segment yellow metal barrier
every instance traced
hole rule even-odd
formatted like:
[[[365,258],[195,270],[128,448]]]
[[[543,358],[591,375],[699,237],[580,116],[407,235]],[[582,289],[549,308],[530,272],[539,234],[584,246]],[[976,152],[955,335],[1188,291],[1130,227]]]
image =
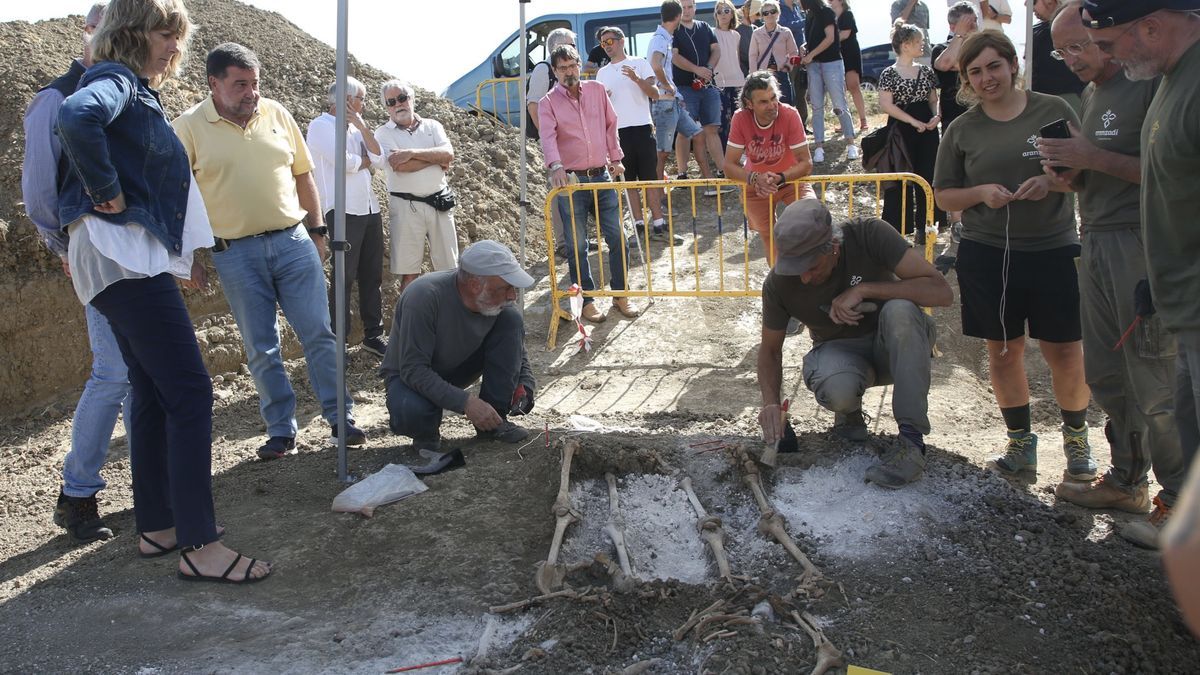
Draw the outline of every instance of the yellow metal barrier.
[[[765,247],[773,242],[763,242],[764,254],[760,264],[751,265],[752,231],[744,213],[748,186],[723,179],[575,183],[548,191],[544,207],[546,240],[548,245],[552,311],[547,347],[554,350],[560,319],[573,320],[562,304],[571,293],[558,282],[554,237],[564,234],[554,232],[551,212],[558,197],[569,199],[571,232],[587,235],[586,223],[576,223],[575,206],[578,198],[592,202],[587,206],[596,222],[593,232],[602,249],[588,259],[597,289],[583,291],[586,297],[760,297],[761,279],[751,283],[752,274],[767,275]],[[937,238],[932,187],[916,173],[882,174],[814,175],[787,184],[780,190],[790,190],[799,199],[809,184],[838,220],[862,215],[867,206],[857,203],[863,191],[872,201],[868,214],[881,216],[884,184],[898,180],[903,187],[901,214],[907,213],[909,185],[925,192],[927,224],[924,257],[932,263]],[[620,224],[616,225],[622,266],[626,271],[625,290],[606,289],[605,240],[598,218],[601,192],[614,190],[619,222],[624,222],[624,191],[636,191],[644,210],[649,210],[647,198],[665,190],[663,212],[667,228],[666,241],[657,259],[651,257],[651,218],[643,218],[644,230],[631,234]],[[673,208],[673,192],[683,189],[690,198],[690,255],[677,254],[678,246],[668,245],[679,230]],[[698,206],[703,191],[714,191],[716,229],[697,227],[698,216],[713,214],[712,209],[702,214]],[[740,272],[737,283],[727,283],[726,253],[740,248]],[[630,264],[635,255],[640,258],[642,283],[638,289],[629,281],[636,271]],[[567,247],[578,269],[582,261],[577,247]],[[774,195],[768,200],[774,224],[776,205]],[[729,207],[728,189],[738,191]],[[656,267],[664,267],[661,278],[656,281]],[[678,265],[686,266],[690,260],[690,269],[681,274]],[[909,231],[907,222],[900,224],[903,235]],[[726,226],[728,216],[737,224]],[[767,233],[773,240],[773,227]]]
[[[520,110],[520,77],[510,77],[508,78],[493,78],[484,80],[477,84],[475,98],[475,110],[482,114],[487,115],[499,122],[519,127],[520,121],[519,115],[525,114]],[[591,75],[581,73],[581,79],[591,79]],[[490,107],[485,107],[486,102],[490,102]]]

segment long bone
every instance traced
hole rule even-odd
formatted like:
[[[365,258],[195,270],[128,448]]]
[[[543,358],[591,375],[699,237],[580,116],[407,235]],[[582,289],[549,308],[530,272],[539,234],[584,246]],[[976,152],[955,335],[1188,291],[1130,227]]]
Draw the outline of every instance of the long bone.
[[[560,475],[560,486],[551,512],[556,518],[555,529],[547,560],[538,564],[535,576],[535,582],[540,591],[544,594],[557,590],[562,587],[566,573],[565,568],[558,563],[558,555],[566,529],[570,524],[580,521],[581,515],[572,506],[569,495],[569,482],[570,468],[573,456],[579,449],[579,443],[572,438],[565,442]]]
[[[783,518],[768,500],[762,487],[760,473],[757,465],[747,454],[744,449],[739,449],[737,456],[743,470],[743,481],[752,491],[761,513],[758,525],[758,531],[765,536],[769,535],[785,548],[803,567],[802,583],[814,580],[821,577],[821,573],[811,561],[795,543],[786,530]]]
[[[815,618],[807,612],[800,613],[794,610],[791,613],[794,621],[810,636],[817,651],[817,661],[810,675],[822,675],[830,669],[842,665],[842,653],[828,639],[818,626]]]
[[[618,559],[622,572],[630,579],[634,578],[631,561],[624,535],[624,518],[620,511],[616,479],[610,471],[604,475],[608,484],[610,508],[610,518],[604,529],[616,548]]]
[[[723,545],[724,533],[721,519],[714,516],[709,516],[695,494],[690,477],[684,477],[680,483],[698,518],[697,527],[701,536],[711,549],[721,577],[731,581],[731,569]]]

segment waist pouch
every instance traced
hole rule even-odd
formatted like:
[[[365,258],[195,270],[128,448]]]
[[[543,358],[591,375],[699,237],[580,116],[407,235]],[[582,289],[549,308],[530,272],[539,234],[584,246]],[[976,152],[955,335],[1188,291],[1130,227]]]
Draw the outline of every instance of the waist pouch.
[[[442,212],[449,211],[457,205],[456,195],[451,187],[446,187],[440,191],[426,196],[418,196],[407,193],[397,192],[389,192],[390,195],[403,199],[424,203]]]

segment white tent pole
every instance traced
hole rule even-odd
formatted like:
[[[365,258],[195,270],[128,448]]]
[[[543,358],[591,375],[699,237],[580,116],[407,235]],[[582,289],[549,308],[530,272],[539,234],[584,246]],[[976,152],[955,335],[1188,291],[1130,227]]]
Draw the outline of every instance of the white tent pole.
[[[1032,91],[1033,72],[1034,68],[1033,55],[1033,36],[1034,14],[1031,8],[1032,0],[1025,3],[1026,19],[1025,46],[1025,58],[1026,70],[1025,79],[1027,88]]]
[[[346,438],[347,419],[346,414],[346,327],[345,312],[347,299],[345,289],[345,249],[346,153],[346,127],[347,47],[348,0],[338,0],[337,15],[337,26],[335,146],[334,218],[332,238],[333,262],[335,293],[335,314],[338,424],[337,447],[337,463],[338,479],[343,482],[348,481]]]
[[[519,0],[520,30],[520,76],[518,84],[520,105],[519,126],[520,166],[519,188],[520,234],[520,245],[519,258],[522,268],[526,268],[527,228],[527,213],[529,209],[528,191],[527,126],[527,112],[528,104],[526,90],[528,42],[528,34],[526,24],[525,7],[531,0]],[[524,289],[519,289],[519,302],[523,313],[524,307]],[[506,90],[505,94],[506,100],[509,96]]]

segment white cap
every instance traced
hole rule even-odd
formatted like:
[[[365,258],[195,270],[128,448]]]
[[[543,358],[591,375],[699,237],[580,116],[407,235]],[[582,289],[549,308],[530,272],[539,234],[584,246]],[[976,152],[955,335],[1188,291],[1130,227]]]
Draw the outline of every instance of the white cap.
[[[459,267],[468,273],[480,276],[499,276],[515,288],[527,288],[534,285],[534,279],[522,269],[512,252],[504,244],[491,240],[482,240],[470,245],[459,257]]]

